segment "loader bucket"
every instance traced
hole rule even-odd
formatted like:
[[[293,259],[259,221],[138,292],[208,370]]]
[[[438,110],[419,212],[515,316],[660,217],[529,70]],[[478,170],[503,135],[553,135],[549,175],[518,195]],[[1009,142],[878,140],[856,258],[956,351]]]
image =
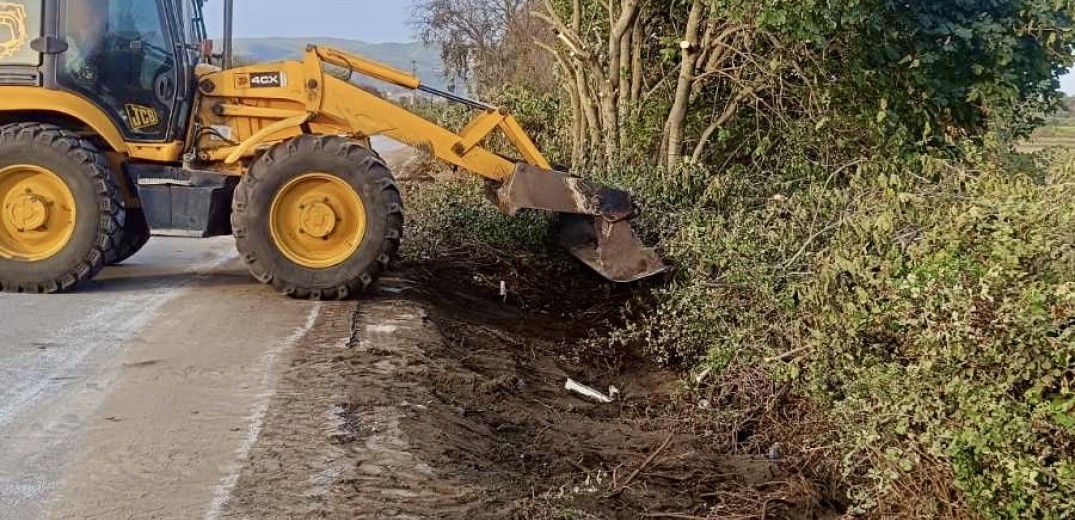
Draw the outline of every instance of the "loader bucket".
[[[646,247],[634,233],[628,221],[636,214],[630,195],[622,191],[596,185],[584,179],[566,173],[543,169],[520,163],[511,179],[496,191],[496,203],[505,212],[513,216],[523,208],[559,212],[559,240],[574,256],[611,281],[625,283],[641,280],[666,271],[667,267],[655,250]]]

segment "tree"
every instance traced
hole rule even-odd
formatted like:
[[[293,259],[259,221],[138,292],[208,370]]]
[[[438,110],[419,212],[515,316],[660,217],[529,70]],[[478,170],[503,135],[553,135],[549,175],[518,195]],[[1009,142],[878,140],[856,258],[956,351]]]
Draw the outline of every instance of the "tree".
[[[462,82],[472,90],[480,92],[522,82],[536,89],[549,91],[556,88],[555,79],[534,72],[551,65],[547,56],[535,49],[534,41],[543,38],[539,33],[542,28],[529,16],[529,0],[420,0],[415,4],[413,24],[422,40],[428,44],[439,44],[447,75]]]
[[[873,91],[886,105],[876,116],[882,120],[894,115],[897,124],[910,127],[926,140],[954,131],[973,135],[983,132],[992,118],[1005,117],[1018,124],[1017,135],[1030,131],[1028,115],[1040,113],[1061,100],[1058,78],[1072,63],[1075,5],[1071,0],[956,0],[941,2],[914,0],[903,2],[869,2],[855,13],[859,21],[851,26],[856,37],[846,39],[847,68],[840,73],[854,80],[853,85]]]
[[[772,38],[757,19],[765,11],[746,1],[734,5],[708,0],[678,0],[668,5],[648,0],[625,0],[607,3],[572,0],[568,3],[545,0],[545,11],[535,15],[547,21],[558,34],[559,46],[547,50],[556,55],[564,77],[573,79],[564,82],[585,132],[576,130],[577,138],[601,142],[607,159],[614,163],[623,150],[625,127],[652,105],[664,115],[657,141],[663,164],[673,167],[688,153],[695,162],[702,159],[714,135],[733,120],[744,105],[752,102],[763,103],[762,95],[787,81],[761,54],[766,50],[781,49],[781,44],[770,45]],[[692,125],[691,114],[706,116],[704,124]]]
[[[442,42],[450,69],[480,74],[485,90],[506,84],[533,84],[538,79],[552,80],[562,91],[572,111],[573,160],[600,157],[607,164],[656,158],[670,169],[685,161],[702,163],[716,154],[734,154],[744,140],[781,139],[781,128],[799,121],[820,133],[838,121],[849,132],[910,146],[932,146],[982,134],[994,120],[1003,119],[1020,136],[1060,100],[1057,78],[1073,61],[1075,0],[851,0],[838,2],[813,0],[421,0],[419,23],[427,39]],[[550,66],[535,68],[537,47],[546,51]],[[550,69],[556,74],[536,75],[530,71]]]

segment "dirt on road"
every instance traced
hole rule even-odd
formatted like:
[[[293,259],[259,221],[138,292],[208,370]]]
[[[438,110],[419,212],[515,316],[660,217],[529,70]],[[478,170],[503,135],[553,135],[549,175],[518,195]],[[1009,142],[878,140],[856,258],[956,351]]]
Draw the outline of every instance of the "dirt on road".
[[[632,352],[605,352],[588,340],[601,325],[592,319],[567,319],[505,305],[496,294],[467,284],[464,272],[432,272],[413,266],[382,282],[378,297],[351,305],[326,307],[308,340],[292,352],[269,408],[263,428],[222,516],[229,518],[832,518],[823,493],[798,471],[788,471],[771,449],[731,453],[727,436],[736,429],[712,423],[678,375],[660,369]],[[622,392],[613,404],[599,404],[564,390],[569,377],[602,390],[614,385]],[[342,331],[349,341],[334,340]]]

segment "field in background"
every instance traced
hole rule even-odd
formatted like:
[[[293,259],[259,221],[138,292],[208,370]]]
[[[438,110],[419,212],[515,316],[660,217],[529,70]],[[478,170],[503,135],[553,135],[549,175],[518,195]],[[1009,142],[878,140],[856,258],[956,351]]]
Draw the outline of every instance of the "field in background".
[[[1049,148],[1059,147],[1075,149],[1075,97],[1066,99],[1066,109],[1061,113],[1050,117],[1045,126],[1037,131],[1030,140],[1018,147],[1020,152],[1034,152]]]
[[[1071,148],[1075,149],[1075,119],[1061,124],[1051,125],[1044,128],[1035,133],[1033,137],[1027,142],[1019,147],[1021,152],[1034,152],[1049,148],[1058,147]]]

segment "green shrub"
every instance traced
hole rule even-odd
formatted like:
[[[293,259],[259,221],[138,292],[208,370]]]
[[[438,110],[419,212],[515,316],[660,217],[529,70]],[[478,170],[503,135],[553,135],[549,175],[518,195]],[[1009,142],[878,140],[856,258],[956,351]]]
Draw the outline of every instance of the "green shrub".
[[[984,145],[967,145],[956,158],[902,153],[852,139],[823,143],[815,125],[790,125],[779,139],[760,138],[722,169],[689,165],[676,172],[637,166],[598,175],[606,182],[635,192],[645,212],[635,223],[647,242],[658,243],[677,271],[669,282],[644,293],[629,309],[625,325],[611,335],[614,343],[640,345],[662,362],[687,368],[704,363],[716,377],[758,365],[816,403],[816,411],[834,431],[817,431],[802,449],[822,450],[837,467],[852,512],[897,517],[1065,518],[1075,516],[1075,162],[1065,157],[1012,155]],[[426,209],[411,230],[425,249],[410,254],[449,254],[461,245],[504,259],[516,254],[548,260],[548,217],[537,212],[518,220],[504,217],[483,200],[478,183],[420,187],[408,202]],[[537,121],[547,106],[520,102]]]
[[[802,302],[798,320],[809,333],[802,339],[811,353],[803,380],[818,396],[830,402],[842,425],[849,473],[867,477],[852,492],[863,508],[895,495],[894,484],[928,457],[950,464],[957,486],[975,510],[991,518],[1068,517],[1075,514],[1075,431],[1072,427],[1075,371],[1075,179],[1069,167],[1019,172],[1010,165],[978,164],[979,170],[938,170],[935,182],[913,176],[877,178],[862,185],[863,197],[875,202],[848,216],[816,265],[816,277],[794,289]]]
[[[687,364],[700,359],[715,369],[761,364],[822,404],[838,431],[819,434],[818,444],[835,439],[854,512],[930,517],[958,515],[969,510],[991,518],[1060,518],[1075,515],[1075,170],[1070,163],[980,151],[970,153],[965,164],[916,156],[865,161],[827,178],[804,168],[784,175],[799,181],[743,185],[744,175],[715,176],[676,211],[664,203],[663,189],[643,191],[664,212],[649,224],[664,230],[663,247],[680,271],[674,282],[649,294],[648,308],[615,337],[620,343],[640,342],[661,360]]]
[[[526,255],[543,254],[549,239],[551,216],[538,212],[524,212],[516,217],[510,217],[500,212],[485,196],[484,186],[480,181],[468,179],[431,183],[407,183],[404,187],[404,197],[408,212],[407,236],[403,248],[403,257],[411,261],[450,256],[458,254],[481,255],[481,259],[506,258],[521,254]]]

